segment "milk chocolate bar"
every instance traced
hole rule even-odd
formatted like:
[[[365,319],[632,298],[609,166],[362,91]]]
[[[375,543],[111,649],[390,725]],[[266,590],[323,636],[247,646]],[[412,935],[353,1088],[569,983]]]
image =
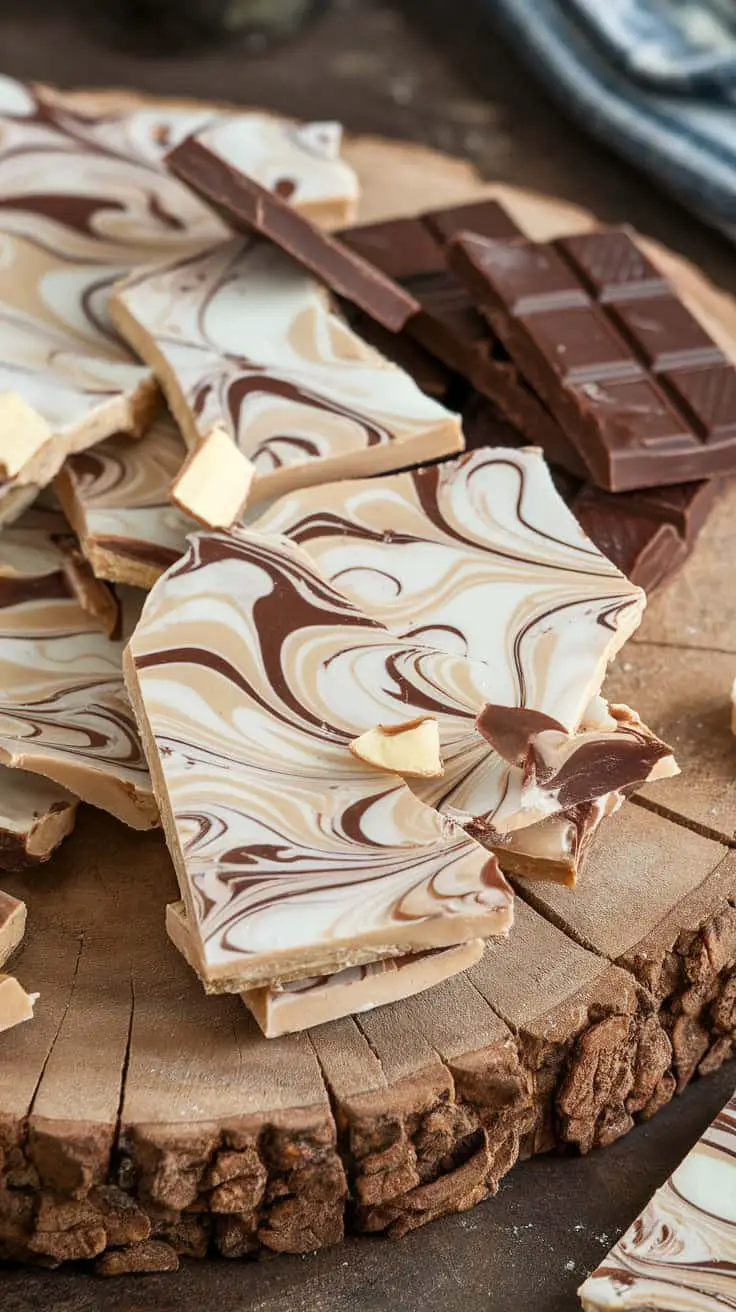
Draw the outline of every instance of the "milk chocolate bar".
[[[194,528],[194,522],[169,502],[169,492],[186,458],[186,446],[169,416],[158,419],[144,437],[133,443],[124,435],[116,435],[86,451],[68,458],[54,485],[66,515],[97,578],[147,589],[183,552],[186,534]]]
[[[211,206],[234,231],[267,238],[335,292],[345,296],[389,330],[400,331],[419,308],[417,301],[399,285],[329,234],[317,228],[275,192],[268,190],[247,172],[247,164],[233,148],[229,125],[216,123],[189,137],[168,154],[166,162],[171,172]]]
[[[65,457],[119,430],[141,435],[153,416],[158,391],[148,368],[137,363],[108,327],[107,302],[112,283],[142,263],[174,256],[222,239],[228,234],[218,219],[163,168],[162,155],[184,135],[216,117],[212,110],[172,109],[159,106],[93,115],[72,111],[43,89],[3,77],[0,86],[0,237],[4,254],[0,274],[0,522],[8,522],[23,509],[23,488],[46,483],[57,473]],[[289,190],[291,202],[318,218],[346,222],[353,209],[358,186],[353,171],[339,157],[339,129],[310,124],[300,129],[262,114],[228,116],[228,133],[237,135],[242,159],[263,184]]]
[[[639,623],[644,597],[592,545],[561,501],[539,452],[485,448],[452,463],[380,479],[294,493],[273,504],[255,523],[260,532],[285,535],[303,547],[336,588],[402,640],[488,666],[497,723],[504,707],[515,735],[513,747],[493,741],[487,718],[477,723],[480,739],[469,758],[445,755],[445,776],[415,785],[427,801],[466,826],[473,836],[493,848],[509,869],[527,873],[542,851],[547,875],[574,883],[576,860],[603,816],[622,800],[619,790],[611,794],[606,767],[594,807],[572,808],[555,824],[533,807],[560,812],[559,803],[526,796],[523,763],[535,734],[554,718],[571,734],[613,733],[613,752],[629,753],[631,729],[613,720],[597,697],[606,666]],[[546,821],[542,833],[527,834],[534,820]],[[648,770],[641,757],[633,773]]]
[[[337,970],[386,957],[505,932],[511,923],[511,895],[495,861],[455,823],[424,804],[398,776],[370,766],[349,751],[352,740],[372,725],[401,723],[431,706],[444,732],[444,754],[460,768],[485,746],[474,731],[473,715],[483,705],[485,670],[449,658],[394,639],[383,626],[365,617],[326,581],[303,551],[285,540],[236,529],[229,534],[193,535],[184,558],[153,588],[125,655],[126,680],[143,735],[164,825],[192,932],[197,971],[210,988],[230,991]]]
[[[476,939],[457,945],[368,963],[348,968],[331,975],[306,978],[245,991],[240,996],[268,1039],[300,1031],[411,996],[433,986],[474,965],[482,957],[483,941]],[[196,969],[184,904],[180,902],[166,906],[166,926],[170,939],[185,958]]]
[[[685,482],[725,474],[736,470],[736,370],[664,278],[651,265],[625,230],[601,230],[547,243],[499,242],[467,234],[452,239],[447,256],[534,390],[557,418],[597,485],[611,491]]]
[[[26,908],[23,902],[0,890],[0,967],[4,965],[19,945],[24,935],[26,923]]]
[[[0,534],[0,763],[40,775],[139,829],[157,824],[157,812],[132,713],[125,697],[121,669],[122,642],[106,637],[95,609],[84,603],[75,574],[70,575],[65,547],[58,540],[59,525],[68,527],[60,514],[29,510],[16,525]]]
[[[66,789],[38,775],[2,767],[0,771],[0,869],[14,871],[46,861],[74,827],[78,802]]]
[[[344,230],[340,235],[344,243],[409,290],[419,302],[420,311],[410,319],[399,341],[409,336],[453,371],[472,383],[479,393],[493,401],[505,418],[519,429],[530,443],[541,445],[551,459],[582,477],[586,471],[575,447],[567,439],[560,426],[527,385],[490,326],[476,308],[469,292],[448,266],[445,247],[450,237],[465,226],[502,241],[514,241],[523,235],[507,211],[497,202],[489,200],[405,219],[391,220]]]
[[[463,442],[459,419],[420,390],[410,377],[378,355],[350,330],[321,286],[275,247],[263,241],[238,239],[164,266],[150,268],[125,282],[112,298],[111,310],[118,327],[142,357],[151,360],[188,447],[195,448],[215,429],[224,429],[253,467],[252,503],[274,496],[293,487],[382,472],[462,450]]]
[[[585,1312],[638,1312],[655,1307],[663,1312],[713,1312],[736,1305],[736,1093],[701,1138],[578,1292]]]

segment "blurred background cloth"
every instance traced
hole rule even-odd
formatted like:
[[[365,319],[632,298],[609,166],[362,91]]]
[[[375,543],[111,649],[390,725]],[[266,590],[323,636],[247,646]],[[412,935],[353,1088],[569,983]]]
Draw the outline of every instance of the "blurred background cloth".
[[[708,222],[736,240],[736,0],[483,0],[491,19],[560,102],[589,131],[644,170]]]

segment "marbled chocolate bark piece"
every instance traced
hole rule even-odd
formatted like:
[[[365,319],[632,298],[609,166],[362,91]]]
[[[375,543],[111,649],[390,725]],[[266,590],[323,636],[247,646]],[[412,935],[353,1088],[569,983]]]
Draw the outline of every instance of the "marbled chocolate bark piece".
[[[0,889],[0,968],[4,965],[19,945],[24,935],[26,924],[26,907],[24,903]]]
[[[736,1093],[706,1132],[597,1269],[578,1290],[585,1312],[649,1312],[719,1312],[736,1306]]]
[[[168,495],[186,457],[186,448],[172,419],[165,417],[158,420],[138,443],[119,433],[91,449],[69,458],[56,481],[56,488],[67,517],[77,534],[83,551],[97,577],[146,589],[184,552],[186,536],[196,525],[170,502]]]
[[[122,642],[105,636],[97,609],[86,604],[74,574],[70,575],[66,550],[58,545],[55,529],[64,524],[63,516],[31,510],[12,528],[0,535],[0,763],[38,774],[139,829],[156,824],[157,811],[133,716],[124,689],[121,670]]]
[[[33,1018],[35,1001],[39,998],[37,994],[27,994],[20,984],[14,977],[0,973],[0,1032],[5,1031]]]
[[[380,356],[348,327],[322,286],[275,247],[259,240],[239,240],[132,275],[116,292],[110,304],[116,324],[141,357],[152,365],[188,446],[194,448],[215,429],[224,429],[253,466],[252,504],[302,486],[366,474],[376,474],[462,450],[463,440],[459,419],[423,393],[406,373]]]
[[[334,974],[306,978],[244,991],[240,997],[256,1019],[265,1036],[271,1038],[319,1025],[412,996],[477,964],[483,952],[483,940],[475,939],[458,945],[385,959],[347,968]],[[166,925],[170,940],[196,970],[196,959],[192,951],[190,932],[183,902],[167,905]]]
[[[422,803],[399,777],[368,765],[350,752],[351,741],[376,724],[402,724],[419,711],[437,716],[449,775],[461,777],[486,747],[473,727],[488,669],[476,663],[394,639],[382,625],[365,617],[323,578],[304,551],[283,540],[239,530],[192,537],[185,557],[153,588],[125,655],[126,680],[139,721],[192,933],[197,971],[210,987],[233,991],[278,980],[328,973],[364,962],[507,931],[511,920],[511,896],[494,860],[453,822]]]
[[[2,767],[0,771],[0,869],[17,870],[46,861],[74,827],[78,800],[61,786],[34,774]]]
[[[70,452],[81,450],[117,431],[141,434],[150,422],[157,389],[148,369],[133,358],[112,327],[107,305],[111,284],[145,262],[191,251],[223,238],[226,230],[217,218],[162,167],[165,150],[213,117],[210,113],[158,108],[92,117],[71,110],[50,93],[0,77],[0,520],[9,519],[21,509],[23,497],[9,495],[18,487],[49,482]],[[301,130],[257,114],[234,118],[254,172],[269,186],[288,180],[291,202],[320,217],[323,203],[329,218],[352,210],[356,187],[354,174],[335,153],[339,135],[312,124]]]
[[[566,811],[564,818],[551,816],[539,833],[525,833],[534,816],[523,806],[523,749],[519,761],[488,751],[449,796],[446,777],[427,786],[422,796],[472,826],[476,836],[498,846],[500,858],[517,874],[540,873],[542,855],[548,875],[572,883],[578,859],[602,817],[621,803],[623,792],[609,784],[611,756],[638,755],[623,768],[629,785],[648,774],[640,728],[616,723],[596,700],[607,666],[640,621],[646,599],[590,542],[558,495],[540,453],[505,449],[484,449],[444,465],[385,478],[295,493],[278,501],[255,522],[259,531],[284,534],[303,547],[336,588],[400,638],[485,663],[492,672],[492,704],[512,710],[512,724],[519,724],[522,710],[553,718],[575,737],[566,745],[578,751],[591,733],[608,733],[608,753],[600,737],[597,767],[588,773],[595,796],[565,807],[555,801],[550,812]],[[491,773],[504,800],[503,815],[489,806]],[[656,769],[672,768],[661,749],[655,748]],[[540,720],[529,727],[522,748],[544,727]],[[522,805],[510,821],[512,797]]]

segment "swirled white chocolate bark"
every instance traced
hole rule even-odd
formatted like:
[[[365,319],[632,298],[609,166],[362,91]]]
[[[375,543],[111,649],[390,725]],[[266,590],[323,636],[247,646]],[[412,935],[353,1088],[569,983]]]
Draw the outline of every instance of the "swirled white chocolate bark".
[[[0,766],[0,869],[16,870],[45,861],[73,829],[78,802],[66,789],[40,776]]]
[[[26,921],[26,907],[24,903],[0,889],[0,968],[4,965],[19,945],[25,933]]]
[[[237,239],[197,255],[152,268],[127,280],[114,294],[111,305],[116,325],[142,358],[151,363],[189,447],[194,447],[215,429],[225,430],[254,467],[251,504],[295,488],[364,474],[372,475],[463,449],[459,419],[420,390],[409,375],[380,356],[347,326],[322,286],[275,247],[261,241]]]
[[[675,1171],[578,1292],[585,1312],[644,1312],[645,1308],[665,1312],[720,1312],[736,1306],[736,1094]]]
[[[101,626],[99,607],[90,603],[77,568],[69,569],[62,516],[32,510],[0,536],[0,763],[31,772],[63,786],[79,798],[108,811],[135,827],[145,828],[157,823],[157,812],[132,713],[123,688],[121,669],[122,642],[107,637]]]
[[[331,975],[314,976],[244,991],[240,996],[268,1038],[296,1032],[409,997],[472,967],[482,957],[483,941],[476,938],[465,943],[348,967]],[[192,967],[196,970],[196,957],[183,901],[166,906],[166,928],[172,942]]]
[[[187,110],[134,110],[128,113],[90,117],[65,107],[63,99],[0,77],[0,517],[8,519],[19,510],[20,498],[6,495],[11,487],[49,482],[68,453],[88,447],[117,430],[140,434],[150,421],[156,390],[148,369],[133,359],[111,325],[107,305],[111,284],[145,262],[189,252],[225,236],[222,223],[165,170],[161,159],[170,146],[212,117]],[[319,136],[319,124],[300,130],[260,115],[243,115],[242,138],[253,151],[253,166],[263,178],[288,178],[295,183],[291,201],[319,214],[322,202],[331,218],[342,200],[344,212],[352,210],[356,179],[343,161],[315,154],[314,132]],[[26,454],[20,468],[13,468],[20,430]],[[18,401],[26,405],[25,425],[18,430]]]
[[[590,709],[610,661],[639,623],[646,599],[586,538],[554,487],[544,460],[538,452],[485,448],[451,463],[390,477],[295,493],[278,501],[255,522],[259,531],[284,534],[303,547],[336,588],[396,635],[417,645],[438,648],[486,666],[488,699],[495,709],[496,729],[484,716],[473,762],[465,755],[438,780],[421,786],[421,796],[492,844],[517,829],[500,853],[509,855],[509,868],[522,874],[543,845],[549,872],[565,879],[588,827],[617,802],[609,794],[646,779],[652,769],[675,768],[661,743],[648,756],[647,733],[640,724],[590,724]],[[567,797],[561,776],[548,768],[541,786],[537,737],[556,728],[542,719],[524,720],[523,711],[553,718],[565,752],[578,768],[586,753],[586,796]],[[524,827],[560,812],[568,812],[567,824],[551,823],[525,842]],[[502,709],[514,742],[498,742]]]
[[[454,824],[422,803],[400,778],[365,764],[348,749],[352,740],[375,723],[400,724],[418,713],[437,716],[448,772],[479,750],[473,719],[484,700],[485,666],[395,639],[332,588],[300,549],[282,540],[237,531],[192,537],[186,556],[154,586],[125,656],[126,680],[142,731],[167,837],[186,907],[198,972],[212,987],[234,991],[280,979],[327,973],[383,957],[505,932],[511,921],[511,896],[494,860]]]
[[[184,551],[186,534],[196,526],[169,501],[170,488],[180,471],[187,452],[177,429],[169,418],[158,419],[142,439],[136,442],[117,434],[89,450],[68,459],[55,484],[66,515],[78,535],[83,551],[97,577],[148,589]]]

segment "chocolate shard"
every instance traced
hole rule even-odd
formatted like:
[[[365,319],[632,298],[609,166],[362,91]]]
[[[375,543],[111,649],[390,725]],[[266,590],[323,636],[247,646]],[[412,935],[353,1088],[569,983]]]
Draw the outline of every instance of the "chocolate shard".
[[[389,330],[399,331],[420,308],[415,298],[333,237],[317,228],[277,194],[268,190],[231,163],[218,149],[218,125],[213,126],[183,141],[165,158],[170,171],[210,205],[236,231],[259,235],[273,242],[334,291],[346,297]]]
[[[2,767],[0,771],[0,869],[15,871],[45,862],[74,827],[78,802],[66,789],[38,775]]]
[[[559,239],[556,243],[500,242],[466,234],[454,238],[449,248],[449,260],[536,393],[556,417],[597,484],[610,491],[674,483],[725,474],[736,469],[736,370],[668,283],[655,276],[627,231],[602,230],[572,239]]]
[[[24,936],[26,924],[26,906],[22,901],[0,889],[0,968],[4,965],[20,944]]]
[[[685,1158],[578,1291],[585,1312],[614,1312],[647,1308],[718,1309],[736,1304],[736,1219],[733,1211],[736,1194],[736,1093]]]
[[[531,738],[545,730],[557,731],[566,734],[564,726],[553,717],[528,707],[512,707],[487,703],[477,718],[476,725],[479,732],[501,757],[510,764],[522,765],[526,758]]]

